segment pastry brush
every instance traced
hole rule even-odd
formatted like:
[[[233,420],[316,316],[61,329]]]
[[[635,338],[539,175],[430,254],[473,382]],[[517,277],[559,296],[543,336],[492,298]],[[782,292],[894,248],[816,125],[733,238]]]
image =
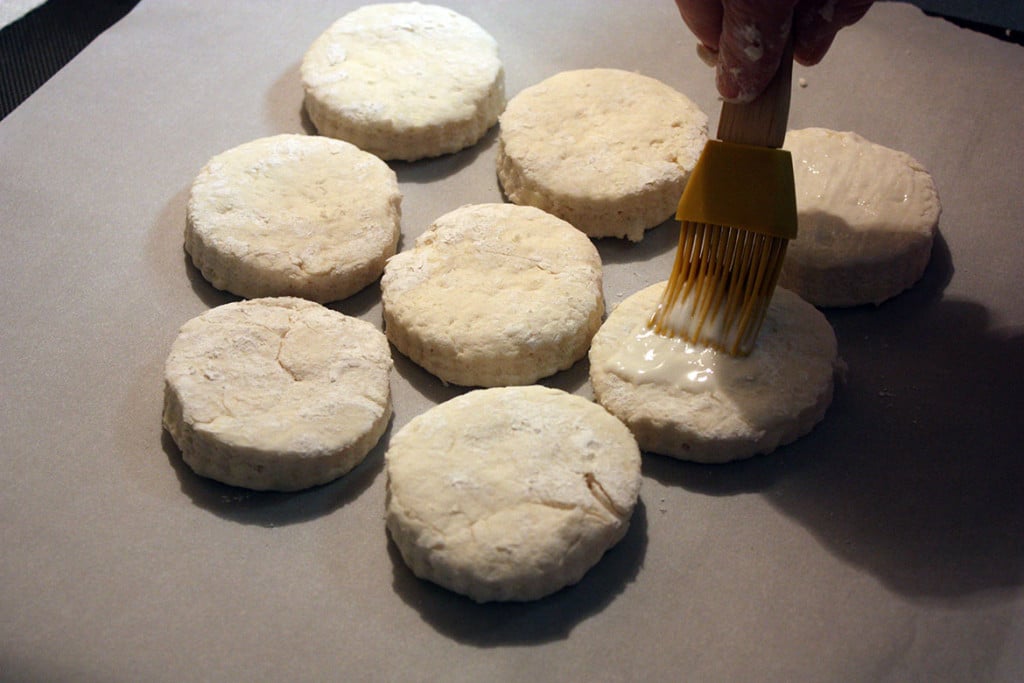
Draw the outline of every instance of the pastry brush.
[[[782,150],[788,119],[792,69],[792,42],[790,38],[776,74],[763,93],[746,105],[723,102],[716,139],[708,141],[687,183],[675,216],[682,223],[674,267],[661,300],[647,326],[657,333],[722,350],[734,356],[745,356],[752,350],[772,296],[788,243],[796,237],[797,223],[792,160],[788,151]]]

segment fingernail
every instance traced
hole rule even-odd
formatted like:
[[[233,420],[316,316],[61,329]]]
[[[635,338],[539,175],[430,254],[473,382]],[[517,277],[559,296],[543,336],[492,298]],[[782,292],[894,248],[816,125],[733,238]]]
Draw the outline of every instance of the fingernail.
[[[717,66],[718,60],[718,51],[702,43],[698,43],[696,51],[699,58],[708,66],[714,67]]]
[[[725,69],[719,63],[716,73],[716,86],[723,100],[730,102],[739,102],[741,91],[735,79],[735,76]]]

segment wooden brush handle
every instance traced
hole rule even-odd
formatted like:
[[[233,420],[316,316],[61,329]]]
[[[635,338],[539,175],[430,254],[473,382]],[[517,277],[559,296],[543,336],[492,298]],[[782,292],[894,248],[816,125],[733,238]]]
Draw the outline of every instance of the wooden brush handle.
[[[782,147],[786,133],[790,101],[793,57],[792,31],[785,47],[778,70],[762,94],[749,103],[741,104],[723,102],[717,134],[718,139],[722,141],[765,147],[778,148]]]

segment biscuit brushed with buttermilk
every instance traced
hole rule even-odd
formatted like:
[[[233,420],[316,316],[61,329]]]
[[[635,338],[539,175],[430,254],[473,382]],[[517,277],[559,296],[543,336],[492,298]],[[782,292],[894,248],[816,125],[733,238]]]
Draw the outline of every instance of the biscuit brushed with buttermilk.
[[[641,290],[617,305],[595,336],[590,351],[590,379],[596,400],[630,427],[643,450],[687,460],[709,463],[727,462],[769,452],[806,434],[823,418],[832,399],[836,374],[842,370],[834,332],[822,313],[787,289],[776,288],[756,345],[748,356],[738,357],[676,339],[661,337],[647,327],[648,319],[657,306],[666,283],[659,283]]]

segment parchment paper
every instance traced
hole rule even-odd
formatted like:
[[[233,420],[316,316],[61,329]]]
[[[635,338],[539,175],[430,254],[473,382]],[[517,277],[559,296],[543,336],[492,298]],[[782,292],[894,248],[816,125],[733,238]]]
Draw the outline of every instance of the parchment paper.
[[[232,298],[208,285],[186,259],[181,244],[187,191],[198,169],[214,154],[264,134],[312,131],[301,110],[300,59],[312,40],[356,3],[145,0],[0,124],[2,494],[0,504],[0,678],[6,680],[167,681],[281,680],[494,681],[730,681],[1021,680],[1024,676],[1024,402],[1020,395],[1024,362],[1024,48],[954,27],[904,4],[881,3],[838,39],[822,66],[796,69],[791,124],[850,130],[913,155],[933,172],[945,207],[931,264],[918,286],[882,306],[828,312],[850,371],[825,420],[809,436],[768,456],[726,466],[701,466],[645,455],[642,500],[628,535],[579,584],[533,604],[480,605],[412,577],[385,534],[383,456],[388,438],[413,416],[456,393],[397,355],[393,428],[362,466],[336,483],[300,494],[256,494],[223,486],[192,475],[160,424],[163,361],[181,323]],[[500,43],[510,95],[563,69],[603,66],[637,70],[679,88],[717,120],[712,74],[695,56],[695,43],[669,0],[541,3],[453,0],[447,4],[482,24]],[[495,130],[478,147],[437,160],[395,165],[403,193],[403,246],[438,216],[464,203],[502,200],[494,172]],[[600,240],[609,304],[669,274],[678,229],[671,221],[655,229],[639,244]],[[381,324],[378,289],[373,287],[334,308]],[[544,383],[590,396],[585,361]]]

